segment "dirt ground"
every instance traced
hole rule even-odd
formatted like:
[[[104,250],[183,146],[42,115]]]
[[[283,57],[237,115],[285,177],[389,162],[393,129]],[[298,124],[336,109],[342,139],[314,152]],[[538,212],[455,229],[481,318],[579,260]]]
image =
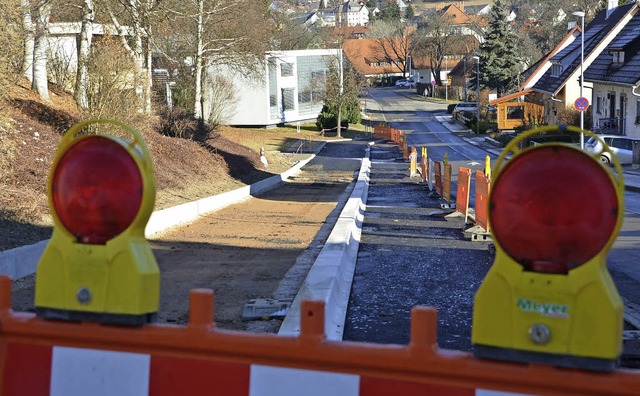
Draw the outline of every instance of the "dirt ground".
[[[203,217],[190,225],[166,232],[150,241],[161,272],[161,298],[158,319],[160,323],[185,324],[188,320],[188,292],[195,288],[211,288],[215,294],[215,321],[218,328],[272,332],[278,331],[280,320],[273,320],[259,323],[242,321],[242,306],[253,298],[293,298],[326,239],[353,186],[354,170],[329,173],[312,168],[299,174],[282,187]],[[14,311],[33,311],[33,276],[21,281],[14,289],[12,301]]]

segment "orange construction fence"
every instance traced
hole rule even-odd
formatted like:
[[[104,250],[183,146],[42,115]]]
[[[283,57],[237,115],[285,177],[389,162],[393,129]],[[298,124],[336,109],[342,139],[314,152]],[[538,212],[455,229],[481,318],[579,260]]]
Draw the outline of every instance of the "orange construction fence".
[[[329,341],[324,334],[324,303],[317,301],[305,301],[302,305],[300,336],[283,336],[216,329],[213,323],[213,291],[202,289],[191,291],[188,326],[164,325],[147,325],[135,328],[88,323],[43,320],[30,313],[16,313],[11,310],[11,280],[3,275],[0,279],[0,388],[3,396],[86,395],[176,395],[219,394],[229,396],[269,395],[290,396],[308,394],[354,396],[411,395],[475,395],[501,392],[516,392],[520,394],[635,395],[640,387],[640,371],[621,369],[606,374],[534,364],[520,364],[477,359],[469,353],[438,348],[436,340],[437,313],[434,308],[416,307],[412,309],[410,343],[406,345]]]
[[[445,163],[444,167],[443,182],[443,190],[442,197],[445,202],[450,205],[451,203],[451,194],[452,172],[452,165],[449,163]]]
[[[457,188],[456,203],[456,212],[462,214],[464,217],[465,224],[467,223],[468,215],[470,192],[471,169],[463,167],[459,167]]]
[[[488,207],[490,188],[490,178],[485,175],[483,171],[476,171],[476,183],[475,190],[476,188],[475,203],[475,223],[488,233],[490,231],[488,217]]]
[[[441,167],[441,163],[438,161],[434,161],[434,167],[435,189],[437,194],[441,196],[442,196],[443,192],[442,172]]]

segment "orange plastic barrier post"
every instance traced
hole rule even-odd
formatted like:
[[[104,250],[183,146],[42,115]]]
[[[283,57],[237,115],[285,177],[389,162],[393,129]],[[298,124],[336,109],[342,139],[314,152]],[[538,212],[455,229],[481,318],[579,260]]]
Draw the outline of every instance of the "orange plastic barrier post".
[[[446,203],[450,206],[451,200],[451,192],[452,170],[452,166],[449,162],[444,165],[444,173],[443,177],[444,181],[443,186],[443,192],[442,196]]]
[[[417,173],[417,152],[415,147],[411,147],[410,162],[410,178],[416,177]]]
[[[435,189],[437,194],[441,196],[442,196],[443,192],[442,173],[441,167],[441,163],[439,161],[435,161],[434,163],[435,183]]]
[[[408,345],[329,341],[324,334],[324,303],[319,301],[302,302],[301,331],[298,337],[215,329],[213,322],[213,291],[201,289],[192,291],[188,326],[148,325],[136,328],[113,326],[83,322],[47,321],[29,313],[16,313],[11,310],[11,280],[3,275],[0,280],[0,390],[4,396],[24,396],[57,395],[74,396],[99,394],[118,395],[128,394],[162,396],[212,393],[230,395],[270,394],[284,396],[305,395],[311,387],[315,394],[352,396],[437,394],[468,396],[499,391],[526,394],[635,395],[640,387],[640,371],[620,369],[606,374],[534,364],[516,364],[474,358],[470,353],[439,348],[436,340],[437,313],[434,308],[414,307],[411,312],[411,333]]]
[[[402,143],[402,147],[403,157],[406,161],[407,160],[409,155],[408,147],[408,143],[407,143],[406,139],[403,139]]]
[[[456,205],[456,211],[464,216],[464,220],[466,225],[468,218],[468,207],[469,207],[471,171],[469,168],[461,167],[459,169],[457,186]]]
[[[476,171],[476,189],[475,202],[476,206],[475,211],[475,223],[487,232],[490,231],[489,227],[490,227],[488,219],[488,207],[490,188],[490,179],[481,171]]]

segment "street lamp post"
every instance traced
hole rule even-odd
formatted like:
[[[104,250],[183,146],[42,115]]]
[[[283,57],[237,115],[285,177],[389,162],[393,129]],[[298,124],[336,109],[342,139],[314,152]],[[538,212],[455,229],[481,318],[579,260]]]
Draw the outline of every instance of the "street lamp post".
[[[572,15],[577,16],[581,18],[581,54],[580,77],[580,97],[583,97],[584,83],[584,28],[585,12],[581,11],[577,11],[572,13]],[[584,128],[584,110],[580,110],[580,129],[583,130]],[[580,137],[580,145],[581,149],[584,149],[584,133],[581,132]]]
[[[477,113],[476,130],[476,134],[479,134],[480,112],[480,57],[478,56],[474,56],[473,58],[476,62],[477,68],[476,73],[476,77],[477,99]]]
[[[465,103],[468,99],[467,96],[467,75],[466,60],[466,56],[464,56],[463,59],[463,64],[464,68],[463,72],[464,78],[464,99]]]
[[[449,102],[448,101],[448,68],[447,57],[448,56],[444,55],[445,67],[445,79],[444,83],[445,87],[445,101]]]

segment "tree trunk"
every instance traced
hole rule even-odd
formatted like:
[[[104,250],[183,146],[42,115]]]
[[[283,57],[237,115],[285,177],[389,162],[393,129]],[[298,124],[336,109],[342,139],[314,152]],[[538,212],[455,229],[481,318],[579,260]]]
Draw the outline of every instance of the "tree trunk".
[[[36,28],[35,43],[33,55],[33,74],[32,89],[38,93],[42,100],[51,101],[48,90],[47,61],[48,39],[48,24],[51,11],[51,1],[46,1],[41,4],[38,9],[38,16],[36,20]]]
[[[203,118],[202,88],[204,45],[204,40],[203,36],[204,32],[204,23],[203,19],[204,15],[204,0],[198,0],[198,14],[197,37],[196,62],[195,63],[195,90],[194,113],[194,118],[202,120]]]
[[[20,4],[22,16],[23,28],[25,33],[23,63],[21,70],[21,74],[31,82],[33,79],[33,66],[34,46],[35,28],[31,16],[31,9],[29,0],[20,0]]]
[[[88,82],[88,67],[93,30],[93,15],[94,9],[93,4],[93,0],[84,0],[82,24],[80,39],[80,45],[78,53],[78,59],[76,75],[76,80],[74,98],[81,109],[88,109],[88,104],[87,88]]]

